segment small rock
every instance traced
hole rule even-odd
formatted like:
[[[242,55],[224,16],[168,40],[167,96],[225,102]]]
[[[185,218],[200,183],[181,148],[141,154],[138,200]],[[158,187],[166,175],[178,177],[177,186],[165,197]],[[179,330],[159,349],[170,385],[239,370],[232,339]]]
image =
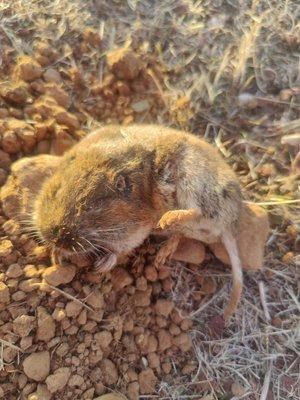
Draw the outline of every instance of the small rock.
[[[103,375],[104,383],[107,385],[112,385],[116,383],[118,379],[118,373],[117,369],[115,365],[112,361],[108,359],[105,359],[100,362],[100,368]]]
[[[94,398],[95,388],[91,388],[87,390],[83,393],[83,400],[90,400]]]
[[[69,380],[68,382],[68,386],[71,387],[82,387],[84,385],[85,381],[83,377],[79,375],[72,375]]]
[[[25,84],[20,82],[16,82],[18,83],[11,84],[7,84],[0,87],[0,93],[1,95],[6,101],[15,105],[20,105],[25,103],[27,98],[29,95],[27,87],[27,84]]]
[[[148,347],[147,351],[148,353],[155,352],[156,352],[156,351],[158,347],[158,341],[156,337],[152,334],[150,336],[149,334],[148,343]]]
[[[38,384],[36,392],[33,394],[37,397],[34,398],[37,400],[51,400],[51,394],[47,388],[46,385],[42,384]]]
[[[151,368],[158,368],[160,365],[160,360],[159,356],[155,353],[149,353],[147,357],[150,369]]]
[[[52,285],[55,286],[68,283],[72,281],[75,275],[76,271],[76,267],[72,265],[67,265],[69,266],[65,267],[59,265],[55,265],[53,266],[48,268],[44,271],[43,276],[43,277],[47,283]]]
[[[48,95],[54,98],[57,103],[61,106],[67,109],[70,103],[70,99],[69,95],[64,89],[57,85],[53,83],[49,83],[45,85],[46,95]]]
[[[82,310],[77,319],[78,324],[83,325],[85,325],[87,322],[87,310],[85,309],[83,310]]]
[[[20,151],[21,149],[21,144],[17,136],[14,132],[10,131],[5,131],[7,132],[4,132],[2,137],[1,144],[2,148],[5,152],[10,154],[14,154]]]
[[[0,168],[0,187],[3,186],[3,185],[5,182],[7,178],[7,172],[3,169]]]
[[[24,293],[28,293],[38,289],[40,283],[39,279],[35,278],[31,279],[28,279],[20,282],[19,284],[19,288],[20,290],[26,292]]]
[[[169,332],[164,329],[160,329],[158,332],[158,347],[160,351],[164,351],[172,346],[172,338]]]
[[[108,349],[109,346],[113,339],[113,338],[112,334],[108,331],[101,331],[103,332],[98,332],[94,335],[94,339],[98,342],[102,350]]]
[[[138,382],[132,382],[128,384],[127,389],[127,393],[130,400],[138,400],[139,398],[139,386]]]
[[[5,239],[0,242],[0,257],[6,257],[11,253],[13,249],[13,245],[11,241]]]
[[[136,279],[136,281],[135,285],[137,289],[141,291],[145,291],[147,288],[147,281],[145,277],[141,276]]]
[[[186,262],[199,265],[200,264],[204,261],[205,257],[205,249],[203,245],[203,244],[196,240],[192,239],[186,239],[184,238],[180,240],[180,241],[177,248],[172,257],[174,260]]]
[[[67,367],[63,367],[55,370],[53,374],[48,376],[46,379],[47,390],[48,389],[50,393],[54,393],[58,391],[63,389],[66,385],[71,375],[71,369]]]
[[[0,303],[9,303],[10,299],[10,295],[9,288],[2,282],[0,282]]]
[[[104,302],[103,295],[98,291],[100,290],[96,290],[88,296],[86,302],[89,305],[94,308],[103,308],[104,304]]]
[[[162,369],[165,374],[169,374],[171,372],[172,368],[172,364],[168,362],[164,362],[166,363],[162,363]]]
[[[12,363],[16,357],[18,353],[18,351],[17,350],[10,347],[5,347],[3,351],[3,359],[5,363]]]
[[[187,333],[182,333],[172,338],[172,342],[175,346],[179,348],[183,351],[188,351],[191,347],[192,346],[190,338]]]
[[[158,272],[154,265],[150,265],[146,266],[144,272],[145,272],[145,276],[149,282],[155,282],[158,278]]]
[[[42,75],[42,69],[40,65],[32,58],[28,56],[20,56],[17,61],[17,63],[14,69],[14,75],[16,80],[31,81],[32,81],[41,77]]]
[[[39,307],[37,311],[37,326],[38,324],[37,332],[37,340],[48,342],[55,336],[55,332],[56,326],[54,321],[52,317],[47,312],[45,308],[41,307]]]
[[[2,168],[6,170],[8,169],[11,163],[10,157],[7,153],[0,149],[0,168]]]
[[[49,374],[50,370],[50,355],[48,351],[40,352],[33,353],[26,357],[23,363],[23,369],[26,376],[31,379],[39,382],[44,380]]]
[[[126,399],[123,395],[116,393],[108,393],[110,394],[106,394],[95,398],[94,400],[126,400]]]
[[[15,263],[17,264],[11,264],[7,270],[6,272],[6,276],[10,278],[16,278],[20,277],[23,273],[23,271],[19,264]]]
[[[102,41],[102,40],[97,30],[96,30],[89,27],[87,28],[85,28],[83,32],[83,39],[90,45],[94,47],[97,47],[101,45]]]
[[[129,272],[123,268],[119,267],[116,267],[112,272],[112,274],[111,281],[115,290],[117,291],[129,285],[133,282],[133,279]]]
[[[80,313],[82,309],[82,305],[74,301],[71,301],[67,303],[65,310],[67,317],[77,317]]]
[[[141,100],[143,101],[136,102],[131,104],[131,107],[135,112],[140,113],[141,113],[150,109],[150,104],[148,100]]]
[[[142,68],[142,63],[138,57],[136,56],[134,52],[126,48],[122,48],[111,52],[107,54],[107,62],[110,70],[120,79],[130,80],[135,79],[138,75]]]
[[[182,369],[181,371],[183,375],[189,375],[198,367],[194,364],[187,363]]]
[[[173,309],[174,308],[174,304],[172,301],[163,299],[158,299],[155,305],[155,311],[159,314],[165,317],[168,317]]]
[[[60,73],[56,70],[52,68],[49,68],[44,72],[43,77],[46,82],[61,83],[62,81],[62,79]]]
[[[69,129],[74,130],[79,129],[80,125],[78,120],[75,115],[72,114],[68,112],[61,107],[57,107],[55,111],[54,117],[58,124],[61,124],[67,126]]]
[[[140,394],[151,394],[155,391],[155,387],[157,380],[156,376],[154,374],[152,369],[151,368],[147,368],[146,370],[141,372],[138,377],[138,380],[140,388]]]
[[[133,297],[135,306],[142,307],[147,307],[150,305],[151,301],[151,296],[152,288],[149,288],[145,291],[137,291],[134,295]]]
[[[19,315],[13,322],[13,332],[23,338],[24,337],[28,336],[32,330],[36,328],[36,322],[35,317],[26,315]]]
[[[20,346],[22,350],[26,350],[30,347],[32,346],[33,338],[34,337],[28,336],[24,337],[23,337],[20,342]]]

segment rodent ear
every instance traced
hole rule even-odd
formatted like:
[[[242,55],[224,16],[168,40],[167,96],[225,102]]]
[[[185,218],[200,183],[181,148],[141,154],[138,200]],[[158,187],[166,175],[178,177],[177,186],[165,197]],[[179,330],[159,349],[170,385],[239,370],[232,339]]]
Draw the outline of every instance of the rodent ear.
[[[132,184],[130,179],[128,175],[123,175],[121,174],[117,176],[115,183],[115,188],[120,192],[128,195],[129,194],[131,193],[132,189]]]

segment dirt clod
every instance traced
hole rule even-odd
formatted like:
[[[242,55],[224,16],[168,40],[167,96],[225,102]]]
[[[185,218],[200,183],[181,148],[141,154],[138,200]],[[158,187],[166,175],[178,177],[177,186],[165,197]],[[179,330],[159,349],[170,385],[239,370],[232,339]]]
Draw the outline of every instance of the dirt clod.
[[[55,265],[53,266],[48,268],[44,271],[43,276],[46,282],[54,286],[57,286],[71,282],[75,275],[76,271],[76,267],[72,265],[68,265],[67,267],[59,266],[60,265]]]
[[[47,377],[45,382],[50,393],[54,393],[58,391],[63,389],[66,386],[69,379],[71,375],[71,369],[67,367],[62,367],[57,369],[56,369],[53,374],[52,374]]]
[[[140,388],[140,393],[143,394],[148,394],[154,392],[157,379],[152,369],[151,368],[147,368],[147,369],[141,372],[138,377],[138,380]]]
[[[14,75],[17,79],[18,80],[28,81],[32,81],[41,77],[42,73],[42,69],[40,65],[32,58],[28,56],[20,56],[14,69]]]
[[[9,289],[5,283],[1,282],[0,283],[0,303],[8,303],[10,300],[10,294]]]
[[[117,369],[115,365],[112,361],[108,359],[105,359],[100,362],[101,373],[102,371],[104,383],[107,385],[112,385],[116,383],[118,379],[118,374]]]
[[[50,369],[50,354],[47,350],[42,352],[32,353],[24,359],[23,364],[23,368],[24,372],[28,378],[32,379],[38,382],[42,381],[49,375]]]
[[[155,309],[158,314],[164,316],[164,317],[168,317],[173,309],[174,308],[174,304],[172,301],[163,299],[159,299],[156,303],[155,305]]]
[[[123,79],[130,80],[135,79],[138,75],[142,68],[142,64],[137,55],[132,51],[126,48],[121,48],[111,52],[107,54],[107,61],[108,65],[111,70],[119,79]]]

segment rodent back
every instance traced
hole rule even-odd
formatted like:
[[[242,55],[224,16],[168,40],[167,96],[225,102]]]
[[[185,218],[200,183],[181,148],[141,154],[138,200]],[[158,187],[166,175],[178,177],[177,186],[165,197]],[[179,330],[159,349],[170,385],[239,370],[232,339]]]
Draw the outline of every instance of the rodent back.
[[[146,124],[123,127],[114,125],[103,128],[93,134],[86,137],[78,146],[95,146],[103,150],[117,142],[120,147],[139,145],[146,149],[155,153],[155,165],[153,169],[153,176],[159,171],[154,178],[158,180],[173,173],[173,184],[178,188],[178,201],[182,206],[191,207],[191,205],[200,207],[206,217],[211,218],[223,218],[225,222],[234,220],[238,218],[242,197],[240,186],[237,178],[218,151],[210,144],[192,134],[163,126]],[[164,186],[164,190],[171,190],[169,186]],[[137,151],[136,157],[140,157]]]

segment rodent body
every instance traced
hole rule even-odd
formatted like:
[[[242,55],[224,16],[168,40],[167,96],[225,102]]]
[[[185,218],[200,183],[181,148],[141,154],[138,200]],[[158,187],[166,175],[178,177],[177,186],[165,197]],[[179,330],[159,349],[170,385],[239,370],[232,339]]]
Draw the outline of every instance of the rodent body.
[[[89,135],[72,149],[74,153],[94,149],[104,153],[115,151],[117,165],[120,160],[117,154],[126,154],[126,149],[136,148],[132,153],[133,161],[148,161],[142,159],[143,155],[139,151],[141,147],[152,155],[149,159],[152,178],[156,181],[156,185],[166,199],[160,210],[160,204],[154,209],[158,208],[160,213],[173,209],[197,209],[201,215],[200,220],[195,222],[187,222],[186,233],[189,237],[198,239],[201,234],[206,242],[208,229],[214,238],[220,236],[224,228],[234,228],[239,216],[242,199],[241,190],[237,178],[231,169],[225,162],[213,146],[191,134],[173,129],[154,125],[134,125],[129,127],[109,126]],[[202,227],[206,231],[202,235]]]
[[[239,264],[234,234],[242,205],[242,194],[237,178],[213,146],[191,134],[173,129],[155,125],[135,125],[124,127],[111,125],[100,129],[84,138],[62,157],[60,164],[53,176],[46,181],[36,199],[33,221],[42,240],[65,253],[88,251],[103,251],[103,269],[112,267],[118,255],[131,250],[136,247],[159,225],[171,232],[177,232],[187,237],[209,242],[220,236],[223,241],[231,258],[235,258],[235,264]],[[241,272],[238,278],[241,284]]]

